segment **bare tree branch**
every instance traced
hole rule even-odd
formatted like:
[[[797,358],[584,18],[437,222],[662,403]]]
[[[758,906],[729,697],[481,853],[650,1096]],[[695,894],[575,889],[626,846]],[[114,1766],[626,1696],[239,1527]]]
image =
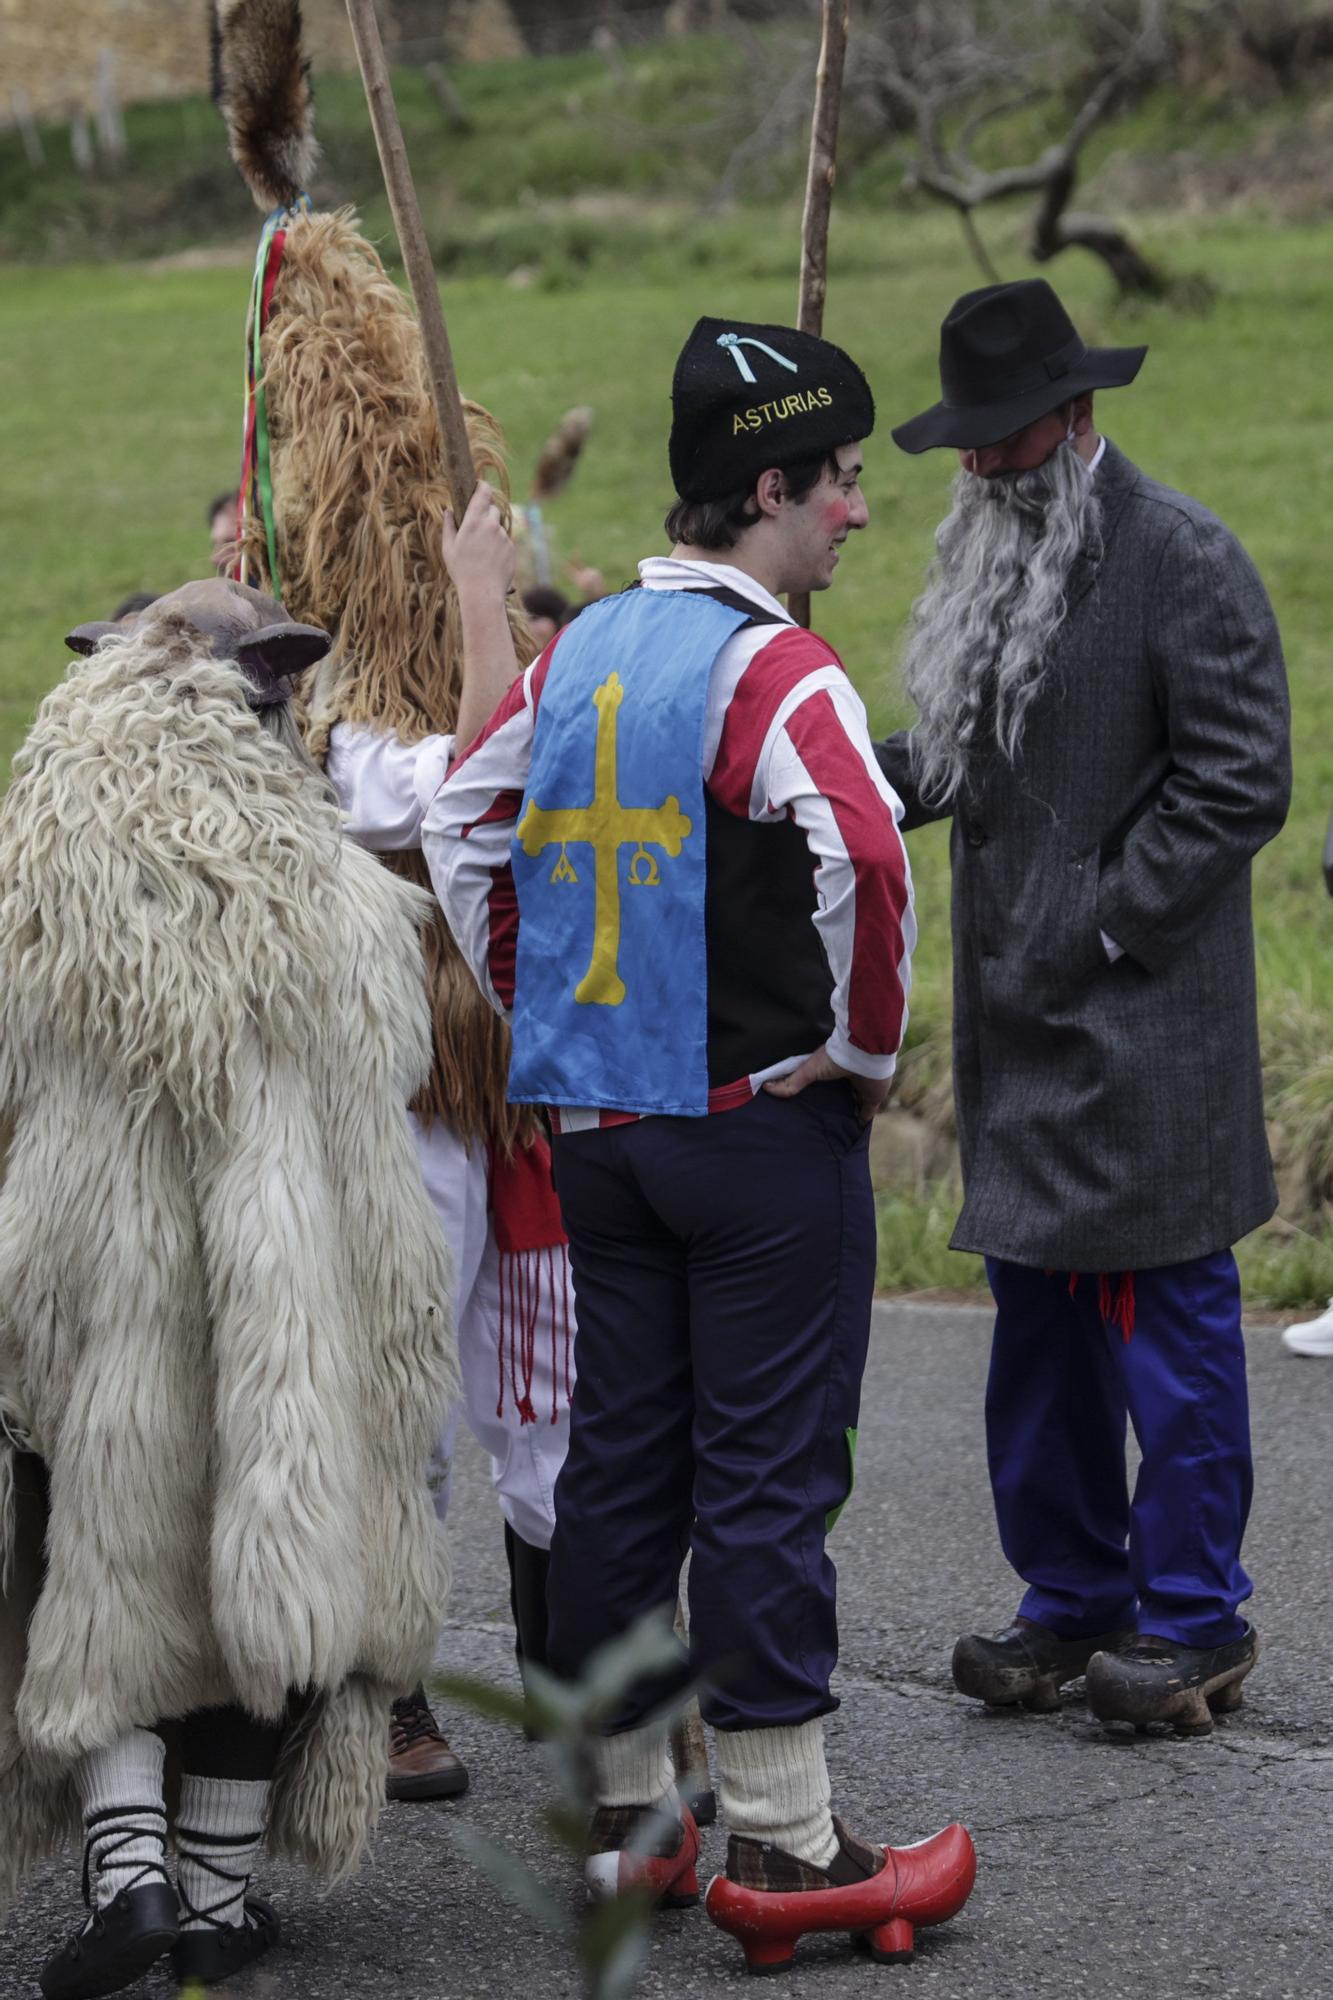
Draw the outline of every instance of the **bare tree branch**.
[[[899,126],[907,125],[914,139],[905,164],[905,181],[955,208],[972,254],[992,281],[996,271],[976,228],[974,211],[982,205],[1022,195],[1038,196],[1030,234],[1030,253],[1039,264],[1074,246],[1088,249],[1106,264],[1122,293],[1159,294],[1167,287],[1163,275],[1131,244],[1124,230],[1106,218],[1069,212],[1084,146],[1127,87],[1161,59],[1166,42],[1164,0],[1141,0],[1131,21],[1096,0],[1084,0],[1083,15],[1108,50],[1059,139],[1025,163],[996,169],[979,166],[972,150],[984,129],[1006,115],[1051,95],[1056,85],[1042,67],[1048,53],[1030,23],[1026,42],[997,42],[993,14],[984,32],[969,0],[935,0],[928,13],[915,9],[905,30],[902,9],[890,3],[881,33],[869,43],[873,90]],[[1078,10],[1066,0],[1067,17]]]
[[[961,152],[970,157],[974,142],[986,125],[1009,116],[1049,97],[1051,93],[1050,85],[1036,84],[1011,97],[1006,97],[981,107],[966,120],[959,135],[958,147]]]
[[[798,129],[804,118],[807,100],[808,78],[798,72],[791,75],[781,91],[773,98],[758,125],[735,147],[724,168],[716,189],[715,200],[720,205],[728,205],[735,201],[739,182],[749,163],[769,152],[780,153],[784,142]]]

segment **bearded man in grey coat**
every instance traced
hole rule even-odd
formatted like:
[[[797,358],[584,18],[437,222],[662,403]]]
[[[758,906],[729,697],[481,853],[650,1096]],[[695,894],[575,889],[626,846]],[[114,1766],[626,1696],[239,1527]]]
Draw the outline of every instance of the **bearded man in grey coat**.
[[[941,334],[942,402],[893,432],[905,451],[955,447],[961,466],[908,644],[904,674],[919,720],[876,748],[884,773],[906,803],[905,827],[952,816],[955,1083],[965,1194],[953,1247],[984,1253],[997,1310],[986,1410],[989,1467],[1002,1547],[1028,1588],[1004,1633],[959,1639],[952,1668],[959,1689],[992,1703],[1054,1709],[1061,1686],[1085,1672],[1093,1711],[1106,1721],[1166,1721],[1195,1734],[1238,1703],[1258,1642],[1238,1608],[1252,1590],[1239,1556],[1253,1486],[1239,1284],[1231,1246],[1277,1206],[1263,1120],[1250,895],[1250,859],[1283,825],[1290,789],[1289,712],[1279,634],[1260,578],[1235,537],[1200,504],[1153,481],[1096,431],[1093,392],[1132,381],[1146,349],[1087,349],[1049,285],[1031,280],[966,294],[949,313]],[[1123,1454],[1128,1416],[1143,1454],[1131,1503]]]

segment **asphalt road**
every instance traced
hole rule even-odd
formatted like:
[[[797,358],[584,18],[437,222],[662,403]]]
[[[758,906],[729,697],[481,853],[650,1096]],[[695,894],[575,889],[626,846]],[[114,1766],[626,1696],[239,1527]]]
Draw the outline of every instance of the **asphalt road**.
[[[977,1888],[962,1918],[923,1939],[910,1967],[880,1967],[852,1956],[845,1939],[807,1940],[779,1990],[791,2000],[933,1994],[953,2000],[1191,2000],[1317,2000],[1333,1995],[1329,1819],[1333,1804],[1333,1668],[1328,1645],[1333,1569],[1333,1366],[1288,1358],[1270,1327],[1249,1337],[1258,1489],[1245,1556],[1258,1585],[1251,1609],[1266,1648],[1241,1712],[1205,1740],[1108,1738],[1073,1698],[1056,1717],[991,1715],[953,1693],[946,1668],[956,1634],[1006,1623],[1017,1595],[995,1540],[980,1431],[988,1323],[983,1312],[942,1307],[878,1307],[862,1415],[857,1490],[832,1542],[841,1573],[842,1707],[827,1729],[836,1807],[866,1836],[910,1841],[959,1816],[974,1830],[981,1862]],[[287,1938],[265,1968],[225,1990],[253,2000],[471,2000],[471,1996],[575,1997],[580,1989],[565,1947],[515,1912],[454,1843],[454,1828],[465,1819],[527,1860],[572,1913],[579,1892],[537,1823],[546,1785],[542,1752],[495,1726],[457,1714],[449,1732],[472,1769],[472,1792],[455,1805],[388,1807],[373,1862],[357,1881],[324,1898],[294,1870],[272,1869],[264,1881],[282,1908]],[[500,1523],[479,1457],[470,1444],[461,1456],[456,1498],[456,1583],[444,1655],[451,1666],[507,1684],[513,1677]],[[639,1992],[654,1999],[742,1991],[741,1952],[697,1911],[658,1917]],[[76,1917],[77,1877],[72,1860],[47,1870],[0,1933],[0,1996],[35,1993],[34,1971]],[[159,1971],[132,1990],[137,2000],[164,2000],[173,1983]],[[705,1869],[720,1867],[725,1839],[717,1828],[705,1836]]]

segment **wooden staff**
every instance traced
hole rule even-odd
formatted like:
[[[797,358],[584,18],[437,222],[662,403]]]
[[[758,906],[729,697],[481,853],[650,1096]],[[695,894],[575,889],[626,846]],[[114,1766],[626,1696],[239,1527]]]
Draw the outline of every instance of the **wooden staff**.
[[[449,337],[392,88],[373,0],[347,0],[348,13],[392,215],[416,306],[431,387],[440,427],[454,517],[460,521],[477,483]]]
[[[850,0],[823,0],[822,34],[817,73],[803,220],[797,325],[803,333],[821,335],[827,284],[827,253],[830,213],[836,173],[837,141],[848,30]],[[810,627],[810,593],[789,593],[787,608],[798,624]]]

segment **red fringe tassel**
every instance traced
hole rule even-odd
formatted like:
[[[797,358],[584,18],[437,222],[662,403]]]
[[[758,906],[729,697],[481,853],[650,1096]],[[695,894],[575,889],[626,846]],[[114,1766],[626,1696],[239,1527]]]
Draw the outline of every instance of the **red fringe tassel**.
[[[1119,1273],[1118,1282],[1113,1284],[1112,1274],[1104,1272],[1097,1274],[1098,1292],[1098,1311],[1105,1325],[1119,1327],[1125,1344],[1131,1340],[1135,1326],[1136,1312],[1135,1273],[1131,1270]],[[1082,1273],[1070,1271],[1068,1289],[1071,1298],[1075,1296]]]
[[[572,1323],[567,1252],[560,1246],[501,1253],[499,1274],[500,1318],[499,1322],[497,1418],[504,1415],[507,1391],[522,1427],[540,1420],[532,1397],[539,1328],[549,1329],[552,1385],[550,1424],[559,1421],[561,1380],[566,1406],[571,1392],[572,1360]]]

